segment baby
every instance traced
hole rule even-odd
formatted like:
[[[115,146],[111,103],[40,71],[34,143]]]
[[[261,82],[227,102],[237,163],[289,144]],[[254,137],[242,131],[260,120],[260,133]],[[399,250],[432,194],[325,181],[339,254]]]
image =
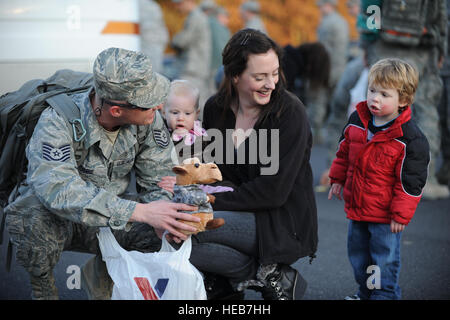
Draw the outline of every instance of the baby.
[[[202,153],[205,142],[200,137],[207,136],[206,131],[201,125],[201,121],[197,120],[200,112],[199,105],[199,89],[195,87],[192,83],[186,80],[173,80],[171,84],[168,96],[163,108],[162,113],[175,146],[178,157],[180,163],[189,158],[197,158],[202,159]],[[173,192],[173,187],[175,183],[175,177],[168,176],[163,178],[158,185],[162,188]],[[213,193],[229,191],[233,191],[231,187],[203,185],[201,187],[206,192]],[[194,147],[196,142],[202,144],[198,148]],[[192,146],[187,149],[186,146]]]
[[[184,140],[184,145],[189,146],[194,144],[197,137],[206,136],[206,131],[201,127],[201,123],[197,120],[200,112],[199,107],[199,90],[193,84],[186,80],[174,80],[171,84],[169,94],[166,102],[163,107],[162,112],[168,128],[171,133],[173,142],[176,147],[180,162],[186,158],[192,158],[199,155],[192,154],[183,156],[184,151],[179,143]]]

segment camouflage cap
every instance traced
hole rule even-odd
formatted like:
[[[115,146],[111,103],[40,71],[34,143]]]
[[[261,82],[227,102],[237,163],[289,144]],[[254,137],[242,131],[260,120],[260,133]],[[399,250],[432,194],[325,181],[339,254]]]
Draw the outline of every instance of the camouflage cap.
[[[216,3],[212,0],[203,0],[200,4],[200,8],[203,10],[211,10],[216,8],[217,7]]]
[[[252,1],[247,1],[241,4],[240,9],[244,11],[248,11],[256,13],[260,13],[261,10],[259,2],[251,0]]]
[[[169,80],[156,72],[152,72],[152,66],[150,60],[146,55],[142,53],[119,48],[108,48],[100,53],[95,60],[93,68],[94,80],[94,85],[96,92],[100,97],[111,100],[124,101],[142,108],[152,108],[157,106],[164,102],[168,95],[170,84]]]
[[[337,5],[337,0],[317,0],[316,3],[319,7],[320,6],[327,4],[331,4],[335,6]]]

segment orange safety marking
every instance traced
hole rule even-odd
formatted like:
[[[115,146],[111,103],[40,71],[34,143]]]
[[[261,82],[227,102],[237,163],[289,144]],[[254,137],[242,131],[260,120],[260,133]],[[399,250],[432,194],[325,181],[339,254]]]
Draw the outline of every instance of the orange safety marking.
[[[121,21],[109,21],[104,28],[101,33],[104,34],[134,34],[138,35],[140,32],[138,23]]]

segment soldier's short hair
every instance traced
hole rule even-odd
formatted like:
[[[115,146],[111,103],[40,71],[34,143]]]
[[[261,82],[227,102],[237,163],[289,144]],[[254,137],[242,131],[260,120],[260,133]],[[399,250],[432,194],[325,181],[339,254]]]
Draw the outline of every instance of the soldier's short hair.
[[[411,105],[414,100],[414,96],[418,86],[419,78],[419,73],[415,67],[407,62],[397,58],[388,58],[377,61],[370,69],[368,77],[369,86],[374,84],[379,85],[384,88],[392,88],[397,90],[399,94],[399,101]]]

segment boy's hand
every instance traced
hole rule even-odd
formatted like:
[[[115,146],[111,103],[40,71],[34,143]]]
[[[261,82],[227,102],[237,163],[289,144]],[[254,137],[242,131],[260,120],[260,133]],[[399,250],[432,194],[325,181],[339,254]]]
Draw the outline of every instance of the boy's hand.
[[[391,232],[394,233],[402,232],[405,228],[405,225],[399,223],[393,220],[391,220],[390,229],[391,227]]]
[[[333,196],[333,195],[340,200],[342,200],[341,192],[342,192],[343,187],[342,185],[338,183],[334,183],[333,185],[332,183],[328,196],[328,200],[331,200]]]

